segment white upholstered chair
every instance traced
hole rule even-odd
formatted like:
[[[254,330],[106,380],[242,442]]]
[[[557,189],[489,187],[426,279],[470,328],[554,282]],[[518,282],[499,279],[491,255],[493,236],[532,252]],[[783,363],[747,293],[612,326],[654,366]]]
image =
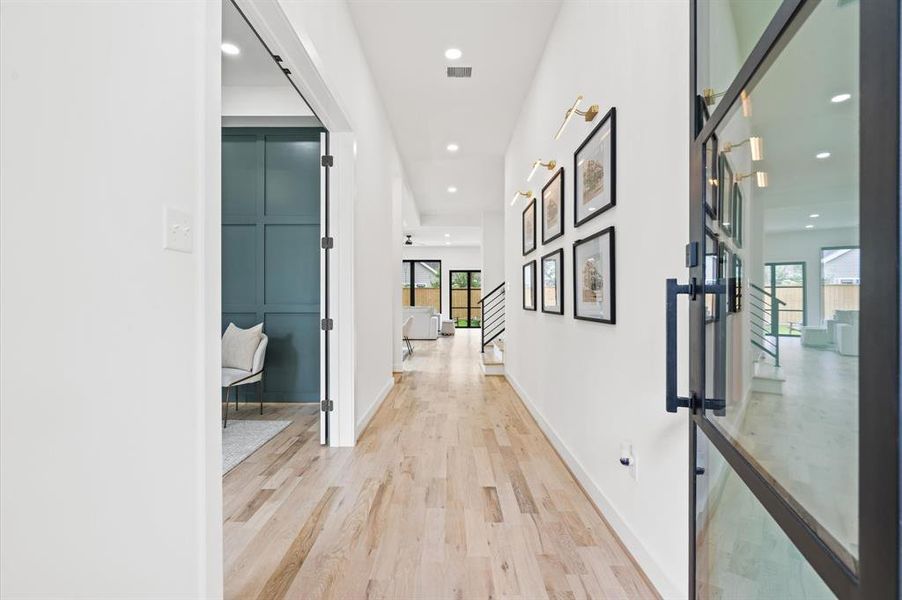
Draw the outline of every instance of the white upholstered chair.
[[[268,343],[268,336],[261,333],[259,342],[253,357],[252,369],[248,371],[243,369],[228,367],[222,367],[221,382],[222,387],[225,391],[224,395],[225,411],[223,423],[223,427],[227,427],[230,391],[235,387],[236,412],[238,408],[238,387],[256,383],[256,393],[260,406],[260,414],[263,415],[263,405],[262,384],[266,351]]]

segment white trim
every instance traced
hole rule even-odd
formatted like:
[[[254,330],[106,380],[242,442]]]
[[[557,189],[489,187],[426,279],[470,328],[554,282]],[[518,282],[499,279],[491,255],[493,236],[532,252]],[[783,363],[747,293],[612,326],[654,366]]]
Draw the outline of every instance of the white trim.
[[[509,373],[505,376],[554,448],[571,471],[601,513],[643,570],[662,598],[682,598],[686,596],[685,591],[668,578],[658,562],[653,558],[639,538],[634,533],[603,492],[592,479],[582,465],[547,421],[523,389]]]
[[[359,438],[392,390],[395,384],[394,376],[388,378],[388,380],[385,386],[380,392],[376,400],[371,407],[358,421],[356,425],[355,443]]]

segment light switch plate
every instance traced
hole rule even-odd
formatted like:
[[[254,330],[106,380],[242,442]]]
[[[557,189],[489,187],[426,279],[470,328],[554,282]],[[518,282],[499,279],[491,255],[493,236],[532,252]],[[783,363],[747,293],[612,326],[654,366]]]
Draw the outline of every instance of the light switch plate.
[[[166,206],[164,210],[164,249],[177,251],[191,253],[193,249],[193,220],[191,214],[181,210]]]

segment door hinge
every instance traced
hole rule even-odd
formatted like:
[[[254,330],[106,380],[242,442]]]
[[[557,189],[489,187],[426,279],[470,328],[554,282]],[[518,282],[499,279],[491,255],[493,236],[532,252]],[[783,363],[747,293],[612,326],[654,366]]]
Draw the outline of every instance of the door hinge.
[[[329,318],[321,319],[321,330],[326,331],[330,331],[334,328],[334,323],[333,319]]]
[[[334,248],[334,237],[322,237],[321,240],[321,249],[330,249]]]
[[[334,159],[333,155],[321,155],[321,165],[324,167],[334,167]]]
[[[330,412],[334,410],[334,402],[331,400],[321,400],[321,412]]]

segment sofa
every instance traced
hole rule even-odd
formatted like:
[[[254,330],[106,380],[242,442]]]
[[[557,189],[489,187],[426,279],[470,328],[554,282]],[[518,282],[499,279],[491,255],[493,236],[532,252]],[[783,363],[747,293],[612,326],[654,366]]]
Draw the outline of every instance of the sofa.
[[[435,312],[434,308],[430,307],[403,307],[401,322],[405,322],[409,316],[412,318],[409,333],[409,338],[416,340],[434,340],[438,338],[440,327],[441,315]]]

